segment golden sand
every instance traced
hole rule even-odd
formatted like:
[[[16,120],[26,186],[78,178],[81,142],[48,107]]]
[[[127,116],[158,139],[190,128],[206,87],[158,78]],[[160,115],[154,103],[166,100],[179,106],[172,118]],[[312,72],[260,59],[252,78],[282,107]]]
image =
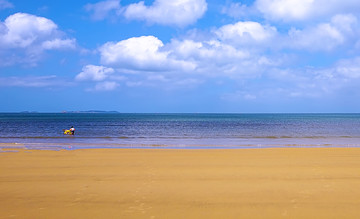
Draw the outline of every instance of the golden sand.
[[[302,149],[288,148],[283,149],[196,150],[128,149],[95,149],[64,151],[21,150],[17,152],[0,153],[0,218],[185,218],[279,218],[283,217],[296,218],[360,218],[360,148],[314,148]]]

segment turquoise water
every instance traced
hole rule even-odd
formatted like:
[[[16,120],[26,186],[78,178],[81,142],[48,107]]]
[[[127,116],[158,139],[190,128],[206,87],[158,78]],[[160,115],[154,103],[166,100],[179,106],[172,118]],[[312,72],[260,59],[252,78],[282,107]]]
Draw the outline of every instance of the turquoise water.
[[[114,147],[123,148],[152,148],[156,147],[165,148],[238,148],[285,147],[360,147],[360,114],[133,114],[79,113],[0,113],[0,127],[2,131],[0,135],[0,143],[19,143],[28,148],[73,149],[84,148],[110,148]],[[76,128],[75,136],[63,135],[62,129],[69,129],[72,125]]]

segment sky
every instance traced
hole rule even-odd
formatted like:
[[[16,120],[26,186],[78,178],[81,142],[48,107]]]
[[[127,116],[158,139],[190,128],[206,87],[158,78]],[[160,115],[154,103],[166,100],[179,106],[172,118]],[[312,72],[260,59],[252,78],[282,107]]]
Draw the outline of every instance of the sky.
[[[0,0],[0,112],[17,112],[26,111],[53,112],[87,110],[113,110],[121,112],[148,113],[294,113],[345,113],[360,112],[360,2],[356,0],[147,0],[108,0],[104,1],[84,0],[39,0],[35,1],[17,0]]]

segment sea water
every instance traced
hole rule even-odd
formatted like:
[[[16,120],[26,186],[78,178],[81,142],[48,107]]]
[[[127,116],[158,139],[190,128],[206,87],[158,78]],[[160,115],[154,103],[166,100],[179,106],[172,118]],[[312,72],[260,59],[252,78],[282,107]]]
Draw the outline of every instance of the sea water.
[[[360,114],[200,114],[196,113],[182,114],[137,114],[115,113],[0,113],[0,143],[9,143],[32,149],[69,149],[92,148],[256,148],[279,147],[360,147]],[[76,130],[74,136],[64,135],[62,129],[69,129],[73,125]]]

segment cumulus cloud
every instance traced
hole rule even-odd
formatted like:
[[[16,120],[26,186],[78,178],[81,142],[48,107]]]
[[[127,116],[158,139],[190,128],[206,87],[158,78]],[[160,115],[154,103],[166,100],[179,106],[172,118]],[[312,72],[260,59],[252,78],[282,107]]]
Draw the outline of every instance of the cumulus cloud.
[[[190,73],[195,74],[199,74],[207,76],[223,76],[227,74],[235,76],[236,75],[241,77],[252,72],[247,67],[244,71],[244,65],[248,65],[247,62],[252,58],[256,59],[256,56],[251,57],[250,52],[246,50],[236,48],[228,44],[222,42],[215,39],[207,41],[196,41],[188,39],[183,40],[174,40],[168,47],[170,50],[171,54],[179,60],[183,60],[185,62],[189,62],[193,63],[197,67]]]
[[[99,49],[101,56],[101,63],[105,65],[115,66],[120,67],[126,69],[133,69],[150,71],[161,70],[170,70],[175,68],[186,69],[192,69],[193,67],[191,63],[183,62],[179,60],[173,59],[169,56],[169,52],[163,49],[164,45],[162,41],[157,38],[153,36],[142,36],[140,37],[135,37],[120,41],[116,43],[114,42],[109,42],[105,44]]]
[[[162,72],[168,76],[182,75],[185,77],[192,75],[205,75],[210,76],[223,75],[227,74],[237,77],[248,77],[266,66],[277,65],[273,61],[265,56],[257,54],[249,50],[235,47],[214,37],[214,38],[207,41],[197,41],[189,39],[179,40],[175,39],[165,46],[162,41],[153,36],[143,36],[131,38],[117,42],[109,42],[100,47],[100,51],[101,63],[105,66],[115,68],[124,73],[133,73],[142,74],[147,71],[147,75]]]
[[[205,74],[209,75],[216,74],[224,74],[228,73],[241,75],[245,72],[249,74],[257,69],[256,66],[265,66],[274,65],[274,62],[265,56],[256,54],[252,51],[238,46],[238,42],[260,41],[264,41],[271,37],[275,30],[269,27],[264,28],[256,22],[253,28],[253,23],[246,23],[243,30],[237,30],[232,32],[223,27],[216,31],[217,35],[207,41],[200,41],[189,39],[183,39],[181,40],[175,39],[166,45],[160,40],[153,36],[144,36],[131,38],[117,42],[108,42],[99,48],[100,54],[101,64],[132,73],[144,71],[149,72],[174,72],[190,74]],[[231,40],[237,41],[235,45]],[[241,40],[241,34],[245,38]]]
[[[164,46],[161,40],[153,36],[144,36],[140,37],[135,37],[115,43],[113,42],[109,42],[105,44],[100,48],[101,58],[102,63],[109,65],[130,65],[133,67],[145,68],[149,67],[153,65],[160,65],[165,62],[167,57],[167,53],[159,51],[160,48]]]
[[[185,36],[180,39],[172,39],[169,43],[165,44],[155,36],[146,36],[134,37],[115,42],[108,42],[98,48],[101,66],[85,66],[82,72],[75,78],[78,80],[94,80],[95,77],[102,80],[120,82],[114,76],[120,77],[126,86],[149,86],[153,84],[160,83],[172,84],[174,86],[184,86],[185,81],[192,84],[198,84],[202,83],[204,78],[214,78],[218,77],[242,79],[246,79],[259,77],[266,69],[278,66],[282,63],[282,57],[278,56],[271,57],[261,52],[267,49],[264,45],[277,37],[278,33],[275,27],[254,22],[240,22],[223,26],[208,32],[206,40],[192,36]],[[102,71],[106,68],[112,69],[111,76]]]
[[[120,0],[107,0],[105,1],[101,1],[97,3],[93,4],[88,3],[90,4],[85,5],[85,10],[92,13],[92,19],[97,20],[102,20],[109,16],[109,15],[111,12],[115,12],[115,15],[119,15],[121,11]]]
[[[345,60],[336,64],[332,68],[316,67],[304,67],[300,65],[312,65],[305,63],[297,64],[299,68],[293,66],[296,61],[313,52],[323,52],[327,53],[345,45],[355,44],[359,35],[358,17],[348,12],[347,14],[335,14],[319,21],[318,20],[296,26],[296,22],[290,25],[283,25],[279,26],[268,20],[262,22],[248,21],[242,21],[213,28],[209,31],[195,30],[178,38],[171,39],[169,43],[165,43],[155,36],[148,36],[134,37],[115,42],[108,42],[99,47],[100,62],[103,68],[111,68],[114,72],[101,78],[101,83],[94,83],[94,90],[113,90],[122,83],[126,86],[183,87],[191,84],[195,86],[208,81],[221,84],[230,82],[240,87],[245,87],[235,92],[235,96],[245,101],[256,101],[263,100],[272,95],[287,98],[316,98],[343,88],[348,81],[360,78],[358,60]],[[280,17],[266,15],[268,19],[282,20],[281,13],[288,13],[289,20],[306,20],[316,1],[278,1],[274,0],[267,3],[284,3],[283,7],[299,7],[299,11],[284,10],[276,12]],[[247,6],[240,4],[232,4],[233,9],[238,8],[245,11],[267,1],[258,0],[255,5]],[[141,10],[147,10],[155,5],[156,1],[150,6],[143,5]],[[121,81],[114,78],[123,76],[127,77]],[[89,80],[93,80],[94,76],[87,76]],[[240,17],[247,16],[242,14],[234,15]],[[223,9],[223,13],[233,13]],[[229,91],[228,100],[232,99]],[[109,82],[114,83],[105,85]]]
[[[22,50],[25,57],[16,55],[11,58],[7,57],[3,58],[7,60],[6,64],[14,64],[19,62],[33,64],[37,62],[44,50],[65,49],[74,49],[76,46],[76,39],[63,38],[63,33],[58,30],[58,26],[52,21],[46,18],[24,13],[16,13],[6,18],[4,22],[0,22],[0,48],[8,54],[14,53],[15,54],[21,54],[18,50]]]
[[[166,45],[160,40],[153,36],[147,36],[135,37],[116,42],[108,42],[99,48],[101,66],[88,65],[84,67],[82,72],[75,77],[79,81],[87,80],[96,81],[116,82],[116,87],[113,83],[114,90],[120,82],[129,87],[146,86],[157,86],[161,83],[161,87],[172,89],[177,87],[192,86],[198,85],[204,82],[204,78],[252,78],[258,77],[268,67],[272,67],[278,65],[279,60],[275,61],[268,57],[257,53],[249,49],[245,49],[240,46],[234,46],[212,33],[213,37],[206,41],[197,40],[188,38],[180,39],[174,39]],[[107,84],[105,89],[105,83],[97,83],[91,91],[108,90],[113,90],[111,84]],[[265,40],[258,37],[257,40]]]
[[[102,81],[106,79],[113,73],[114,73],[114,69],[102,66],[89,65],[85,65],[87,66],[84,66],[81,73],[80,73],[76,76],[76,80],[82,81],[86,80],[97,81]]]
[[[155,0],[151,6],[146,6],[143,0],[138,3],[131,4],[127,6],[124,12],[124,16],[128,19],[133,20],[144,20],[150,23],[165,25],[182,26],[180,27],[186,26],[195,22],[202,17],[207,9],[207,4],[205,0],[171,0],[173,1],[165,0]]]
[[[42,40],[47,37],[52,35],[57,29],[57,25],[50,20],[43,17],[39,17],[32,15],[24,13],[18,13],[11,15],[5,19],[4,24],[7,28],[7,32],[1,36],[3,46],[22,48],[27,47],[34,43],[34,42],[38,40]]]

